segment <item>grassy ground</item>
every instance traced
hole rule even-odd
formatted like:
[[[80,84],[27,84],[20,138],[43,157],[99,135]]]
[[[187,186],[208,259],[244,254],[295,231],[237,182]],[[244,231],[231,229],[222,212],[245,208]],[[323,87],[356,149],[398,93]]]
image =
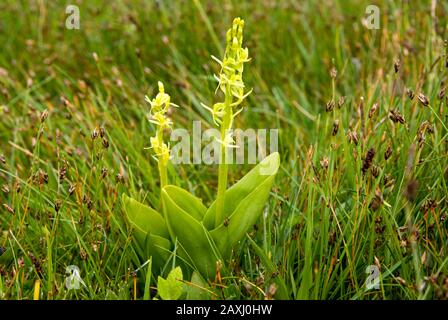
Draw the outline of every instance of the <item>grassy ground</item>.
[[[235,250],[234,259],[228,266],[234,271],[223,280],[224,289],[216,290],[218,299],[264,299],[275,277],[283,278],[292,299],[448,299],[448,160],[448,94],[439,93],[446,85],[448,66],[446,41],[448,2],[438,0],[434,11],[430,1],[375,1],[382,13],[380,30],[369,30],[361,24],[369,1],[128,1],[76,1],[81,11],[81,30],[66,30],[66,1],[5,1],[0,4],[0,204],[0,249],[7,252],[0,259],[0,299],[32,299],[36,281],[41,280],[41,299],[142,299],[143,290],[134,291],[134,279],[144,282],[147,268],[136,270],[130,230],[119,200],[124,192],[148,204],[157,205],[159,192],[157,166],[147,147],[155,129],[146,119],[149,107],[143,95],[153,96],[161,79],[174,102],[182,107],[173,113],[174,128],[191,128],[192,120],[202,120],[204,128],[214,126],[210,116],[199,104],[216,102],[213,73],[220,71],[209,55],[222,56],[226,30],[236,15],[246,19],[245,43],[253,60],[245,67],[245,84],[254,89],[235,125],[241,128],[280,128],[279,146],[282,162],[265,214],[251,234],[278,271],[270,273],[246,239]],[[210,202],[217,191],[217,166],[175,165],[168,170],[171,181]],[[87,289],[67,291],[65,287],[66,266],[78,265]],[[366,289],[367,266],[378,265],[382,275],[379,289]],[[252,166],[232,166],[229,181],[235,182]],[[91,138],[95,130],[104,137]],[[343,95],[346,103],[337,104]],[[5,264],[7,253],[11,263]]]

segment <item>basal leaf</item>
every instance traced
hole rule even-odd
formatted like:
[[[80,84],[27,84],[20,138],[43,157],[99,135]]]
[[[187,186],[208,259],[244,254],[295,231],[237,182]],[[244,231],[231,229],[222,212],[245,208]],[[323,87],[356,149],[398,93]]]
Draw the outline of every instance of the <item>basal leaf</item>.
[[[280,162],[278,153],[273,153],[265,159],[253,169],[237,183],[226,191],[224,215],[227,223],[222,222],[217,228],[213,228],[215,212],[215,204],[213,204],[207,212],[204,219],[204,224],[214,229],[210,233],[213,238],[215,243],[223,256],[227,257],[235,243],[242,239],[247,232],[256,222],[262,213],[270,192],[275,175],[278,170]]]
[[[149,234],[146,238],[144,248],[141,248],[144,250],[144,254],[142,257],[144,261],[152,257],[154,267],[153,268],[157,274],[160,270],[164,267],[165,263],[169,258],[171,254],[172,249],[172,245],[171,241],[165,238],[153,234]]]
[[[223,221],[220,222],[221,225],[226,217],[230,217],[238,206],[240,202],[244,199],[261,185],[263,184],[270,189],[269,183],[265,183],[266,179],[272,181],[272,177],[277,173],[280,163],[279,154],[276,152],[271,154],[263,160],[234,185],[225,192],[225,201],[223,211]],[[215,200],[205,214],[203,222],[207,229],[211,230],[215,228],[215,210],[216,202]]]
[[[122,199],[124,209],[127,217],[129,221],[133,226],[135,235],[139,242],[144,243],[147,234],[149,233],[165,238],[169,238],[169,233],[162,215],[158,212],[150,207],[143,204],[134,199],[129,197],[125,194],[123,194]]]
[[[173,201],[183,210],[197,220],[200,221],[202,220],[207,208],[203,205],[202,200],[189,193],[189,192],[181,188],[171,185],[165,187]]]
[[[180,254],[184,259],[198,270],[205,278],[212,278],[215,271],[217,258],[212,239],[202,224],[178,205],[173,199],[174,197],[177,201],[179,195],[178,188],[173,186],[166,186],[162,191],[162,197],[165,216],[173,241],[177,239],[180,245]],[[187,202],[195,197],[191,196],[183,199],[182,203],[184,208],[190,208],[195,206],[195,203],[188,204]]]
[[[135,248],[139,256],[142,260],[146,260],[153,256],[154,271],[155,269],[157,271],[163,267],[167,259],[169,258],[172,245],[171,241],[169,239],[169,233],[162,215],[153,209],[123,194],[122,199],[125,212],[127,217],[133,228],[133,233]]]
[[[227,219],[227,223],[221,225],[210,232],[210,233],[221,253],[225,258],[229,255],[232,247],[243,238],[246,233],[253,227],[262,213],[269,195],[274,176],[271,176],[256,188],[238,203],[234,211]]]

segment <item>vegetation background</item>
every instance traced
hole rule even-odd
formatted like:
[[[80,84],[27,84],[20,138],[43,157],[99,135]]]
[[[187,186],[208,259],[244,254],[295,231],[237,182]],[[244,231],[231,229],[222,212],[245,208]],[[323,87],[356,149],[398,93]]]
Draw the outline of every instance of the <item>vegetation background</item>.
[[[175,128],[189,128],[193,120],[202,120],[203,129],[213,125],[209,113],[199,105],[216,101],[214,73],[220,71],[209,55],[222,56],[226,31],[236,15],[245,19],[245,42],[252,58],[245,71],[245,85],[254,89],[236,123],[239,128],[280,128],[279,146],[282,162],[265,214],[250,234],[270,261],[262,260],[246,240],[237,247],[229,267],[232,271],[215,289],[217,299],[271,299],[276,276],[286,283],[291,299],[448,299],[447,215],[448,193],[447,95],[443,92],[447,82],[448,1],[400,1],[227,1],[83,1],[7,0],[0,3],[0,255],[0,299],[32,299],[36,281],[41,282],[40,299],[142,299],[145,293],[134,289],[134,281],[144,281],[147,270],[134,264],[131,234],[119,200],[123,191],[152,206],[159,202],[157,166],[147,147],[155,129],[147,120],[148,107],[143,96],[153,96],[161,79],[174,102],[180,106],[172,115]],[[217,166],[178,165],[168,168],[171,181],[210,202],[217,188]],[[87,288],[68,291],[65,286],[66,266],[77,265]],[[380,9],[380,30],[369,30],[364,24],[366,6],[376,4]],[[80,6],[80,30],[65,29],[66,5]],[[367,266],[376,265],[381,273],[379,290],[366,288]],[[229,183],[237,181],[252,166],[235,164],[230,170]]]

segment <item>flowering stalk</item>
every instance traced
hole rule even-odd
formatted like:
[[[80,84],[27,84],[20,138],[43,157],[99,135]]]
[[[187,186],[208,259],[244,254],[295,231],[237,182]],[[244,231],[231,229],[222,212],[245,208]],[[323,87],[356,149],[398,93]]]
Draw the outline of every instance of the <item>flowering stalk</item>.
[[[150,138],[151,147],[154,151],[156,160],[158,163],[158,167],[160,178],[160,186],[162,188],[168,184],[167,169],[167,165],[169,160],[170,148],[163,140],[164,131],[172,126],[172,122],[166,115],[167,112],[170,105],[176,106],[170,102],[170,96],[165,93],[163,83],[159,81],[158,84],[159,92],[153,100],[146,96],[146,101],[150,103],[151,107],[149,119],[150,122],[156,124],[157,128],[155,137]]]
[[[218,87],[224,93],[225,97],[224,102],[215,103],[212,108],[202,105],[212,113],[215,124],[221,127],[221,138],[219,141],[221,145],[218,184],[218,193],[216,203],[216,214],[215,225],[218,226],[223,219],[223,209],[227,184],[228,166],[226,161],[227,157],[228,148],[235,147],[234,142],[231,136],[231,130],[234,117],[243,109],[238,107],[251,92],[244,93],[244,84],[242,76],[244,67],[244,63],[249,61],[247,48],[242,48],[244,20],[238,18],[234,18],[232,27],[227,32],[226,37],[227,43],[224,57],[222,61],[212,56],[212,58],[220,64],[221,68],[219,76],[214,75],[218,82]]]

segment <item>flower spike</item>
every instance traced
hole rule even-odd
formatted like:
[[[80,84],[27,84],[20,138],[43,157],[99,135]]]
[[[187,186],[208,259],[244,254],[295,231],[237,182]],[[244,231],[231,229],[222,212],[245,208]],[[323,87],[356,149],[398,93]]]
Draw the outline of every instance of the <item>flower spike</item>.
[[[220,89],[226,96],[226,102],[215,103],[212,108],[202,104],[202,106],[212,113],[214,123],[218,126],[222,126],[224,118],[230,114],[230,119],[225,124],[231,124],[234,117],[242,110],[241,106],[238,111],[236,109],[252,91],[244,92],[245,88],[242,75],[244,68],[244,63],[250,61],[249,57],[248,49],[242,47],[243,39],[244,20],[235,17],[231,28],[227,31],[226,36],[227,43],[225,53],[222,61],[214,56],[211,56],[221,67],[219,75],[213,75],[218,82],[217,90]]]

